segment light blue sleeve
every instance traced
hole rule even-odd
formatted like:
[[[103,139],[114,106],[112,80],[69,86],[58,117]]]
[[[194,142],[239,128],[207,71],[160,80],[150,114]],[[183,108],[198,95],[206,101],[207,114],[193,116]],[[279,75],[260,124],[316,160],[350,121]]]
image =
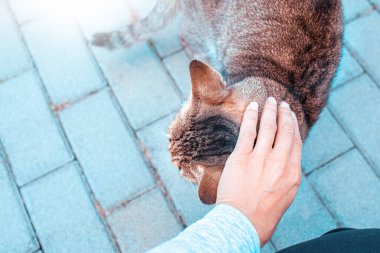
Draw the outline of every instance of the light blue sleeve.
[[[256,231],[252,223],[248,220],[246,216],[236,209],[228,205],[219,204],[202,219],[193,224],[173,239],[160,245],[157,247],[147,252],[148,253],[170,253],[174,252],[179,253],[194,253],[198,252],[207,253],[225,252],[256,253],[260,253],[260,242]]]

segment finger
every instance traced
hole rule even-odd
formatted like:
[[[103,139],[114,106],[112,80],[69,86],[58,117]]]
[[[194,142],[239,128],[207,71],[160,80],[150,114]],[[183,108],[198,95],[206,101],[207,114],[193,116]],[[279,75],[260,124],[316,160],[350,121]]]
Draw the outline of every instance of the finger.
[[[289,160],[291,167],[301,168],[302,150],[302,139],[301,139],[299,127],[297,119],[293,111],[292,113],[292,119],[294,123],[295,130],[294,131],[294,138],[290,155]]]
[[[257,133],[256,134],[256,129],[258,117],[258,104],[255,102],[251,102],[246,109],[244,114],[242,123],[240,129],[238,140],[235,148],[237,152],[250,153],[253,149],[254,141],[255,141]]]
[[[276,119],[277,115],[277,102],[273,97],[269,97],[265,103],[264,108],[261,119],[258,135],[257,142],[255,147],[255,151],[259,153],[268,153],[272,149],[275,136],[277,129]]]
[[[289,164],[288,163],[293,144],[295,129],[294,125],[295,123],[292,118],[292,112],[289,106],[286,102],[281,102],[278,115],[278,130],[276,134],[274,147],[273,152],[274,156],[285,165]]]

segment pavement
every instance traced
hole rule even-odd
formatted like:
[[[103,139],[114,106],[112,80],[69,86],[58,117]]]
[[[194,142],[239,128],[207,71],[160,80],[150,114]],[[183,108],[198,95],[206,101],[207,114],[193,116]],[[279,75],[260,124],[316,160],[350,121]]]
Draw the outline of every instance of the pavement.
[[[167,148],[166,128],[188,95],[189,86],[188,59],[178,40],[179,27],[174,24],[147,42],[128,49],[110,51],[90,46],[89,41],[93,33],[117,29],[149,13],[156,0],[67,0],[0,0],[0,235],[0,253],[115,252],[141,252],[171,238],[207,213],[212,207],[201,204],[197,197],[196,187],[180,178],[177,170],[171,163]],[[380,227],[380,1],[376,0],[343,0],[345,26],[343,58],[336,78],[333,83],[328,105],[313,128],[304,146],[303,163],[304,178],[297,198],[281,221],[277,230],[262,252],[273,252],[295,243],[316,237],[336,227]]]

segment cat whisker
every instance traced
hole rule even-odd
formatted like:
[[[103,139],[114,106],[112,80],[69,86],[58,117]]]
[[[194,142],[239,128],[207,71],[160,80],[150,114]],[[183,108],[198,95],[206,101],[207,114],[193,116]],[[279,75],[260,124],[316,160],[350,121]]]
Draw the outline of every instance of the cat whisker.
[[[166,101],[167,100],[164,100],[165,106],[167,110],[169,116],[171,120],[172,122],[173,120],[173,118],[171,113],[169,109],[169,107]]]

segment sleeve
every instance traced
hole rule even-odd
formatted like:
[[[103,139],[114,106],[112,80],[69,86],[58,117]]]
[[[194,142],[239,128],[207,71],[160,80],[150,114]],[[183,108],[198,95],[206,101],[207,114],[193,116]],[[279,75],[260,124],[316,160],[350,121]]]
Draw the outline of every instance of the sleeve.
[[[200,252],[204,253],[227,252],[260,253],[260,242],[256,231],[252,223],[248,220],[246,216],[236,209],[228,205],[221,204],[218,205],[203,218],[190,226],[176,237],[147,252],[148,253],[170,253],[174,252],[179,253],[193,253]]]

